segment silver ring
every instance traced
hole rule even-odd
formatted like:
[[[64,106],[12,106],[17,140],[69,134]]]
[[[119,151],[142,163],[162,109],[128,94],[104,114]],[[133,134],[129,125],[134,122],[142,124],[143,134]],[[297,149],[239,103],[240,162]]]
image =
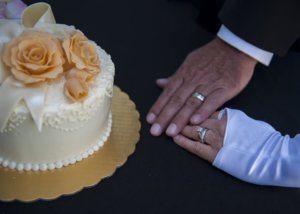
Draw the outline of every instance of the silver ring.
[[[193,97],[201,101],[202,103],[206,98],[206,97],[200,93],[196,92],[194,93],[193,93],[192,97]]]
[[[198,136],[201,143],[205,144],[204,137],[205,139],[205,135],[208,130],[208,129],[201,127],[200,126],[197,130]]]

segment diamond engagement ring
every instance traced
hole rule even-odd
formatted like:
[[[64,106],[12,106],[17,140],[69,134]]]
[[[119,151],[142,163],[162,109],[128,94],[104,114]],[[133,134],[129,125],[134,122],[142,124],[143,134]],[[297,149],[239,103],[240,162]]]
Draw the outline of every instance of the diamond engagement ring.
[[[194,93],[193,93],[192,97],[193,97],[201,101],[202,103],[204,101],[206,97],[200,93],[196,92]]]
[[[206,142],[204,140],[206,132],[208,131],[208,129],[201,127],[200,126],[197,130],[198,136],[200,140],[200,142],[204,144]]]

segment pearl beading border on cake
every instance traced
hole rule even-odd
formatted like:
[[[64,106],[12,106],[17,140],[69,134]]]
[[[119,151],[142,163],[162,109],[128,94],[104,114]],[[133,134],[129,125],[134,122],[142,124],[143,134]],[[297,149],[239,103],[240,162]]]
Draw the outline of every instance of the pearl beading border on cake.
[[[18,163],[14,161],[7,160],[0,157],[0,164],[1,166],[20,171],[43,171],[50,170],[59,169],[65,166],[71,165],[84,159],[93,154],[100,149],[101,146],[103,146],[105,141],[107,141],[107,140],[110,135],[111,130],[112,126],[112,114],[110,113],[109,115],[107,128],[106,129],[104,133],[97,142],[97,143],[92,146],[85,151],[79,154],[64,160],[58,160],[54,162],[48,163],[32,164],[34,163]]]

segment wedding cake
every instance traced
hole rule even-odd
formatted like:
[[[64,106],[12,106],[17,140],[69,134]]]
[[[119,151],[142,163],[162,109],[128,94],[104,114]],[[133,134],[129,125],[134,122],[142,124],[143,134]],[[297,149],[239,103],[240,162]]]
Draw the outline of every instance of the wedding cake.
[[[0,19],[0,49],[1,53],[0,68],[0,166],[18,170],[37,171],[52,170],[73,164],[91,155],[101,147],[109,137],[112,123],[111,108],[111,101],[115,69],[110,57],[107,53],[74,27],[56,23],[49,5],[45,3],[38,3],[28,7],[23,13],[20,24],[13,20]]]

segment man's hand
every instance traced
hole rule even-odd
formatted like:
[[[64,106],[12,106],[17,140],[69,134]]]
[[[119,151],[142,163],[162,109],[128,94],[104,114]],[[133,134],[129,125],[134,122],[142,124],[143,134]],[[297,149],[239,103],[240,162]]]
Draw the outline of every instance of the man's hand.
[[[147,116],[147,120],[152,126],[150,131],[152,135],[159,136],[166,129],[166,134],[173,137],[180,133],[185,126],[189,122],[195,125],[204,121],[222,105],[235,96],[248,84],[253,74],[254,68],[257,62],[256,60],[234,48],[221,40],[217,38],[209,43],[189,54],[183,63],[175,73],[167,79],[158,81],[158,84],[163,87],[163,92],[151,108]],[[203,103],[191,95],[196,91],[206,97]]]

